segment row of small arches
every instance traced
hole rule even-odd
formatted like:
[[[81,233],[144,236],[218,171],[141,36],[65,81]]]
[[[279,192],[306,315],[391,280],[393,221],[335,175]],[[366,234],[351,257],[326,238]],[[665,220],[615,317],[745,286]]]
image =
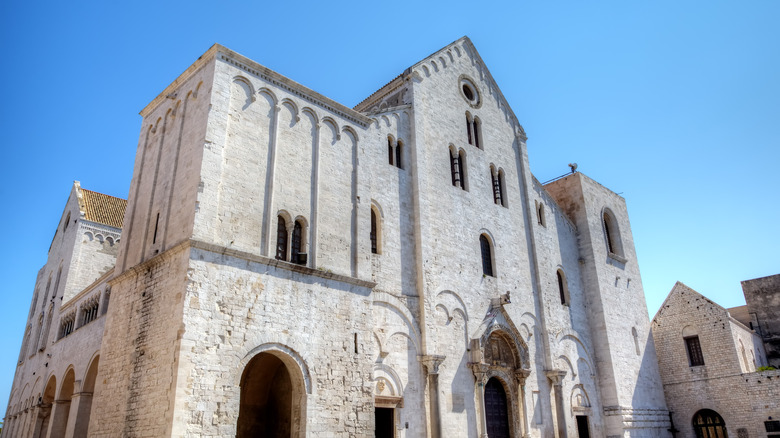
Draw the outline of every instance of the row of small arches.
[[[85,237],[87,241],[91,241],[96,240],[101,243],[107,243],[112,247],[115,243],[119,243],[120,239],[118,238],[114,239],[113,237],[109,236],[104,236],[99,233],[94,234],[88,231],[89,232],[85,232]]]
[[[250,80],[243,76],[235,76],[233,82],[242,86],[246,94],[248,105],[256,101],[257,95],[265,95],[270,101],[273,107],[279,110],[282,105],[287,106],[291,111],[294,116],[293,121],[295,122],[300,121],[300,114],[305,113],[312,117],[313,121],[317,126],[319,123],[330,125],[336,134],[336,140],[340,140],[340,132],[345,132],[351,135],[357,142],[359,137],[356,131],[350,125],[345,125],[340,127],[338,122],[330,116],[319,116],[315,110],[309,107],[299,108],[299,105],[293,100],[289,98],[285,98],[279,99],[273,91],[266,87],[261,87],[256,91]]]

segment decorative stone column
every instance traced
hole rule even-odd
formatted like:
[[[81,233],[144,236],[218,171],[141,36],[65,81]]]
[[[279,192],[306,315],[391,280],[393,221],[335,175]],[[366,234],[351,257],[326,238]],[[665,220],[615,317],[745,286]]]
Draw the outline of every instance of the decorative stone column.
[[[485,395],[485,390],[484,388],[488,380],[487,372],[489,368],[487,364],[481,363],[474,363],[472,366],[472,370],[475,376],[477,384],[480,418],[480,425],[479,438],[487,438]]]
[[[428,378],[429,396],[430,401],[431,435],[432,438],[441,438],[441,422],[439,401],[438,378],[439,367],[444,360],[446,356],[434,355],[422,356],[421,360],[426,370]]]
[[[566,371],[560,370],[546,370],[546,375],[553,385],[556,409],[557,426],[558,438],[567,438],[567,432],[563,402],[562,386],[563,380],[566,375]]]
[[[526,402],[525,387],[526,378],[530,375],[530,370],[524,369],[519,369],[515,371],[515,377],[518,387],[520,413],[522,436],[524,438],[529,437]]]

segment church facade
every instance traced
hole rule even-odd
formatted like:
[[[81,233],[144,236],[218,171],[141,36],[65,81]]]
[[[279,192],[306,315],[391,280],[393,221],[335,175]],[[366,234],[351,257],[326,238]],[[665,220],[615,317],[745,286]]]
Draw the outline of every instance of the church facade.
[[[105,227],[110,215],[89,215],[79,196],[86,192],[76,185],[62,219],[71,229],[55,242],[37,282],[46,297],[34,299],[2,437],[138,436],[497,437],[668,437],[670,427],[625,200],[578,171],[543,185],[530,173],[525,132],[469,39],[465,36],[412,66],[351,110],[222,46],[214,45],[141,112],[143,120],[126,212],[111,236],[84,227]],[[93,210],[119,211],[113,197],[94,201]],[[63,265],[63,286],[45,287],[49,274]],[[36,332],[37,323],[50,318],[60,331]]]

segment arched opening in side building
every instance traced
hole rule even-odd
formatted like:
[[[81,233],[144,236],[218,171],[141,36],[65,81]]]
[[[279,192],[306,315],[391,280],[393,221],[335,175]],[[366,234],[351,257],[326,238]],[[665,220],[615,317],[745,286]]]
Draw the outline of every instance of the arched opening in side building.
[[[717,412],[709,409],[701,409],[693,417],[693,427],[697,438],[728,438],[728,436],[724,420]]]
[[[299,437],[303,435],[303,408],[305,393],[303,377],[295,365],[295,361],[279,352],[272,351],[259,353],[249,361],[243,372],[240,387],[240,403],[236,438],[244,438],[261,436],[275,438]]]
[[[488,436],[491,438],[510,438],[509,427],[508,406],[506,392],[502,384],[497,378],[494,377],[489,379],[485,387],[485,410]]]

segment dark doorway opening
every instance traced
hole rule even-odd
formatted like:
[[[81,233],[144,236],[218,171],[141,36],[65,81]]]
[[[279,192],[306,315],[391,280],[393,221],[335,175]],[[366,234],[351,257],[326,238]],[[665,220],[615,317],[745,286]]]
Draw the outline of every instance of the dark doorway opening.
[[[381,408],[377,407],[375,410],[375,438],[394,438],[394,408]]]
[[[509,438],[509,428],[508,413],[506,393],[500,381],[495,378],[491,378],[485,386],[485,403],[487,426],[487,433],[490,438]]]
[[[286,366],[280,359],[271,354],[261,353],[251,360],[245,369],[241,383],[241,394],[236,437],[241,438],[257,437],[290,438],[292,431],[292,411],[293,389],[290,375]]]
[[[590,438],[589,431],[589,424],[588,417],[579,415],[576,418],[577,422],[578,438]]]

